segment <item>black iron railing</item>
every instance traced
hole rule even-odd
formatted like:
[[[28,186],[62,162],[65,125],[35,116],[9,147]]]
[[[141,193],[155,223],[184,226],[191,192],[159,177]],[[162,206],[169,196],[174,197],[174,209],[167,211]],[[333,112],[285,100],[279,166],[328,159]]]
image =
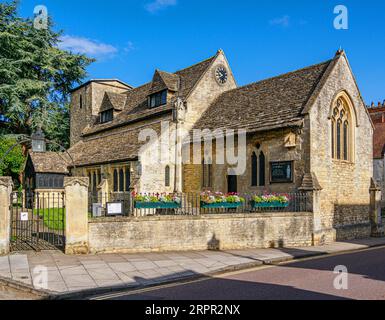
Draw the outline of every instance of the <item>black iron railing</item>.
[[[205,203],[200,193],[181,193],[170,195],[154,193],[146,193],[138,195],[148,198],[143,201],[138,200],[130,193],[89,193],[89,216],[93,218],[112,216],[129,216],[142,217],[160,215],[184,215],[225,214],[242,214],[276,212],[310,212],[311,209],[307,193],[289,193],[285,194],[288,200],[287,202],[276,202],[272,203],[255,201],[256,194],[240,194],[241,202],[225,203]],[[164,202],[156,200],[165,196],[173,196],[174,200]]]

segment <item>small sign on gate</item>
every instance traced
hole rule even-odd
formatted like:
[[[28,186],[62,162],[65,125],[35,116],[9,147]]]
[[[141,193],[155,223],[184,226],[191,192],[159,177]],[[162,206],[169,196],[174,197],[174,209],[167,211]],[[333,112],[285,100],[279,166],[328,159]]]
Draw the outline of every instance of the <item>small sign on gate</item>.
[[[20,220],[23,221],[28,221],[29,219],[29,217],[28,212],[21,212],[20,216]]]

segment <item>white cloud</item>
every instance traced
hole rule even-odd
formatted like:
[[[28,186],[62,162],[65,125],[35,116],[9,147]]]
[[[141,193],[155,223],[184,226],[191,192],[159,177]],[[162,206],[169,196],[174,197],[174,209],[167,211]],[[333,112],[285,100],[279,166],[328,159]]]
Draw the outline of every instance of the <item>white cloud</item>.
[[[136,49],[136,48],[133,43],[134,42],[129,41],[124,49],[124,53],[125,52],[127,53],[132,51]]]
[[[111,45],[102,43],[98,41],[92,40],[86,38],[66,35],[61,37],[58,46],[60,49],[67,50],[75,53],[84,54],[88,55],[92,57],[102,57],[111,55],[117,53],[118,49]]]
[[[285,16],[276,18],[272,20],[270,20],[270,25],[275,25],[284,27],[288,27],[290,24],[290,16],[286,15]]]
[[[177,0],[156,0],[152,2],[147,4],[145,7],[148,12],[153,13],[157,12],[160,10],[170,6],[174,6],[177,4]]]

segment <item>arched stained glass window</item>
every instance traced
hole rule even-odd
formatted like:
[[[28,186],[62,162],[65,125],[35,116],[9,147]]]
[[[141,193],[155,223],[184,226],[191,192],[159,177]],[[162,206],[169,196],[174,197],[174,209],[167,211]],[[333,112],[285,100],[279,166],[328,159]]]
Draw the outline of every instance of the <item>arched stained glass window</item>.
[[[349,125],[348,121],[345,121],[344,126],[343,143],[343,158],[346,162],[348,159],[348,145],[349,141],[348,140],[349,136],[348,131],[349,133]]]
[[[353,135],[354,135],[352,123],[353,123],[353,115],[350,106],[345,97],[342,96],[335,100],[333,112],[331,120],[331,132],[332,158],[337,160],[348,161],[353,161]]]
[[[341,121],[338,121],[337,126],[337,159],[340,160],[341,158]]]

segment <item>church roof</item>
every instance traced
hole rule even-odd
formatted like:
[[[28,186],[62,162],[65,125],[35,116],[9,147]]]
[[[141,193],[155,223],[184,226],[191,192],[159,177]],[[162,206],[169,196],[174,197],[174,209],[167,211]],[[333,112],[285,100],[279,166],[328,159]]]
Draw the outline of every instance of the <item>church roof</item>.
[[[33,166],[36,173],[48,173],[67,174],[69,173],[67,168],[71,162],[68,155],[66,153],[52,152],[45,152],[41,153],[29,151],[29,155]]]
[[[172,113],[173,105],[169,104],[165,106],[149,109],[148,106],[148,97],[153,91],[153,81],[128,91],[124,94],[126,97],[126,102],[123,111],[114,118],[113,121],[103,124],[95,124],[94,126],[86,128],[83,132],[84,135],[91,135],[98,132],[108,130],[108,129],[138,121],[167,112]],[[178,79],[179,85],[178,95],[183,98],[187,98],[190,93],[199,80],[217,56],[214,56],[188,68],[175,72],[174,74],[158,71],[159,76],[166,86],[170,86],[170,89],[177,89],[176,79]]]
[[[68,151],[72,156],[76,166],[94,165],[112,162],[135,161],[138,157],[139,150],[142,145],[137,139],[142,128],[137,128],[135,129],[129,129],[125,131],[120,131],[114,134],[110,134],[95,138],[91,138],[78,142]],[[160,123],[159,126],[153,128],[156,132],[160,132]]]
[[[302,111],[333,59],[329,61],[262,81],[254,83],[223,93],[206,111],[195,125],[194,129],[245,129],[249,132],[261,131],[278,128],[296,125],[303,119]]]

